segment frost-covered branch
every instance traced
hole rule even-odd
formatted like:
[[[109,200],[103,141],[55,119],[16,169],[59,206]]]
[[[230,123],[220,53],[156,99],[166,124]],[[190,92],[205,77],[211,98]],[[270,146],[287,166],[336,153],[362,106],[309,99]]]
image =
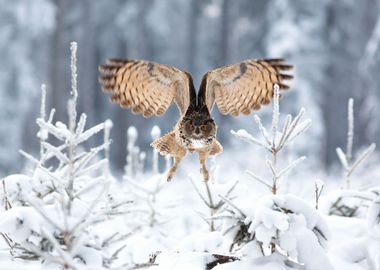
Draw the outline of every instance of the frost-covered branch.
[[[322,193],[324,187],[324,183],[319,179],[318,178],[315,182],[315,207],[318,211],[319,203],[319,199]]]
[[[354,102],[353,98],[350,98],[348,102],[348,125],[347,138],[346,155],[346,159],[348,163],[350,163],[352,158],[352,151],[354,132],[354,123],[353,108]]]

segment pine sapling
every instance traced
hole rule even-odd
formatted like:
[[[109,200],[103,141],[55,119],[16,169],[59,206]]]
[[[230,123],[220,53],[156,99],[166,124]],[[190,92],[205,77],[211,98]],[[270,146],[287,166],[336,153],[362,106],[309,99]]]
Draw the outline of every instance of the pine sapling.
[[[119,201],[117,202],[107,201],[110,182],[108,178],[108,159],[94,159],[103,151],[109,157],[109,131],[111,124],[107,121],[90,128],[86,129],[86,114],[81,114],[77,120],[77,100],[78,96],[76,80],[76,43],[71,43],[71,53],[72,85],[71,96],[68,102],[68,108],[69,122],[68,126],[61,122],[53,123],[54,109],[47,120],[45,111],[46,87],[42,86],[41,111],[37,123],[40,128],[38,135],[41,144],[40,159],[36,159],[31,155],[21,151],[24,156],[36,165],[33,177],[33,187],[31,191],[22,193],[23,207],[16,209],[22,213],[29,213],[20,217],[16,216],[16,221],[19,225],[11,229],[12,235],[16,235],[19,230],[29,231],[30,235],[23,234],[18,242],[8,239],[10,249],[15,257],[37,259],[41,257],[45,260],[57,263],[65,269],[79,269],[80,265],[92,263],[95,257],[100,261],[98,267],[105,266],[117,257],[114,252],[108,253],[108,249],[113,249],[114,242],[109,240],[109,244],[104,244],[104,249],[100,248],[93,241],[99,236],[90,229],[110,218],[128,211],[125,207],[128,202]],[[104,143],[87,151],[80,145],[102,130],[105,130]],[[90,250],[91,257],[82,256],[81,250]],[[54,144],[47,140],[50,136],[55,137]],[[29,228],[28,224],[39,224],[38,226]],[[37,221],[33,223],[27,220],[31,217]],[[114,239],[124,240],[123,236],[119,236]],[[48,162],[53,165],[47,167]]]
[[[255,180],[269,188],[273,194],[277,194],[278,188],[278,182],[281,178],[298,164],[306,158],[303,156],[293,161],[284,168],[280,170],[277,167],[277,161],[279,152],[286,146],[290,144],[293,140],[309,128],[311,124],[310,118],[302,122],[300,122],[305,110],[302,107],[297,116],[293,120],[291,115],[287,115],[281,133],[279,130],[279,118],[280,114],[279,107],[279,87],[276,83],[274,87],[273,106],[272,117],[271,134],[269,134],[258,115],[255,115],[254,117],[264,141],[259,140],[250,134],[245,130],[231,131],[231,133],[237,137],[250,143],[255,144],[269,151],[271,155],[271,159],[266,159],[266,164],[272,176],[271,182],[259,176],[252,172],[248,171],[248,174],[254,178]]]

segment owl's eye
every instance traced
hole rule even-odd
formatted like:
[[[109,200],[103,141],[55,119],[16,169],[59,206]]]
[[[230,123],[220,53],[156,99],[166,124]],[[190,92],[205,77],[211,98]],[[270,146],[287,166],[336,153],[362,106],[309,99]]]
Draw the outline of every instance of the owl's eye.
[[[192,130],[194,129],[194,125],[191,123],[189,123],[188,126],[189,129]]]
[[[200,128],[201,128],[202,131],[206,131],[207,130],[207,126],[204,124],[202,124]]]

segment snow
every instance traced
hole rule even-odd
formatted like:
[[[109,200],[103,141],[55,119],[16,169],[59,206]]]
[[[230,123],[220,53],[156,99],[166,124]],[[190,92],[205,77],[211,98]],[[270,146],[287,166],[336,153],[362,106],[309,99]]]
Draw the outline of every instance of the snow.
[[[304,156],[289,155],[294,141],[311,125],[311,120],[301,120],[306,111],[302,107],[296,116],[286,115],[282,127],[277,94],[275,98],[271,126],[258,115],[254,116],[261,140],[244,129],[232,133],[236,137],[252,144],[252,151],[259,153],[252,158],[240,151],[226,150],[221,159],[209,160],[210,178],[209,183],[202,180],[197,163],[189,161],[187,167],[182,167],[173,182],[168,183],[160,169],[159,155],[152,150],[145,152],[137,145],[140,141],[138,129],[129,125],[125,175],[114,174],[108,163],[111,121],[107,120],[87,128],[87,115],[77,113],[76,43],[72,43],[72,94],[68,103],[69,124],[53,120],[54,109],[47,120],[43,93],[40,117],[37,121],[41,151],[39,158],[23,152],[32,165],[26,173],[10,175],[1,180],[0,193],[0,266],[12,269],[62,269],[63,265],[71,269],[135,269],[146,265],[150,269],[205,269],[217,261],[216,270],[244,269],[273,270],[301,269],[306,270],[332,270],[336,269],[359,270],[380,268],[380,199],[376,188],[369,190],[339,190],[329,187],[320,198],[320,208],[315,210],[314,186],[321,190],[328,181],[315,180],[314,172],[298,175],[293,173],[299,162],[305,160]],[[311,193],[303,197],[283,187],[288,181],[300,186],[310,185]],[[269,189],[260,191],[242,175],[246,169],[252,170],[251,175]],[[355,208],[355,215],[350,217],[338,216],[333,207],[341,209]],[[160,129],[156,124],[149,133],[154,140],[161,135]],[[375,149],[373,144],[356,160],[363,161]],[[103,134],[97,145],[89,149],[87,142]],[[32,255],[37,257],[34,262],[16,257],[27,257]],[[337,154],[348,162],[347,156],[341,149]],[[252,163],[264,169],[249,168]],[[147,167],[152,155],[152,166]],[[208,16],[215,16],[215,9]]]
[[[216,231],[212,232],[206,231],[199,231],[185,237],[179,244],[177,249],[182,252],[212,252],[219,249],[223,243],[223,236],[220,232]]]
[[[159,265],[156,267],[152,267],[152,269],[162,270],[173,269],[179,269],[190,270],[203,269],[208,262],[212,260],[212,257],[207,253],[195,253],[190,252],[186,253],[173,253],[167,252],[169,253],[162,253],[157,256],[158,259],[154,262]]]

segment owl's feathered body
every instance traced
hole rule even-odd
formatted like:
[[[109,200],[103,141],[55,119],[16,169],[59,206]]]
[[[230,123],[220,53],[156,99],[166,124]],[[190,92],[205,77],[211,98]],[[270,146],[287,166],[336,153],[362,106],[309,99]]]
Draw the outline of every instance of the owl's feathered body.
[[[168,181],[172,178],[182,158],[193,151],[198,153],[204,180],[208,180],[209,176],[205,163],[206,158],[222,152],[223,148],[216,138],[217,127],[211,113],[214,103],[222,114],[230,114],[236,117],[240,113],[249,114],[254,110],[258,110],[260,106],[269,103],[273,95],[273,84],[278,84],[281,89],[288,89],[287,85],[283,84],[283,80],[288,80],[294,77],[280,72],[289,70],[293,67],[285,63],[283,59],[248,60],[240,63],[223,67],[207,72],[203,77],[198,95],[195,90],[192,78],[190,74],[169,66],[141,60],[129,60],[109,59],[106,64],[99,67],[100,75],[99,80],[104,91],[112,93],[111,100],[126,108],[131,108],[133,113],[141,113],[145,118],[154,115],[162,115],[174,101],[180,110],[180,117],[173,131],[154,141],[151,145],[163,155],[172,155],[175,161],[168,173]]]

